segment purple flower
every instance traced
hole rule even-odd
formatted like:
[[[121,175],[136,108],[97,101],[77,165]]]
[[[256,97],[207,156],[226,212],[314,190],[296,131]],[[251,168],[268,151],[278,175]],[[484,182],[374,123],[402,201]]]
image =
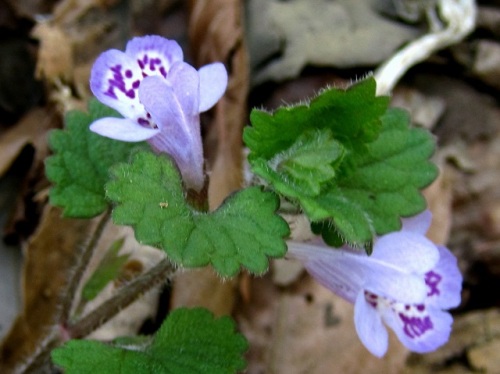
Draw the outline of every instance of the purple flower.
[[[91,70],[90,88],[99,101],[121,113],[126,118],[102,118],[96,121],[90,126],[91,130],[101,135],[118,140],[132,142],[147,140],[155,151],[169,153],[175,160],[187,186],[199,190],[203,187],[204,180],[202,143],[200,129],[199,113],[210,109],[221,97],[225,91],[228,79],[225,67],[220,63],[215,63],[201,67],[198,71],[183,61],[183,53],[179,45],[174,41],[157,36],[136,37],[127,43],[125,52],[110,49],[99,56]]]
[[[403,227],[401,231],[388,234],[376,239],[372,255],[368,256],[363,252],[348,248],[332,249],[320,244],[288,243],[288,256],[300,260],[311,275],[320,283],[332,291],[355,305],[354,318],[356,330],[363,344],[375,356],[382,357],[388,349],[388,333],[383,322],[393,330],[404,345],[411,351],[421,353],[433,351],[448,341],[453,320],[451,316],[446,310],[457,306],[460,302],[460,297],[462,278],[458,268],[456,259],[447,248],[435,245],[424,236],[431,222],[431,214],[427,211],[410,219],[403,220]]]

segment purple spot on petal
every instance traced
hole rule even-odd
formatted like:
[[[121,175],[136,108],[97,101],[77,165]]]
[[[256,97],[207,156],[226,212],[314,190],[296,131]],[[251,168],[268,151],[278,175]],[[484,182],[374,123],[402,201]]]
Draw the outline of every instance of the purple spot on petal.
[[[429,289],[427,296],[439,295],[440,293],[438,286],[442,279],[442,276],[432,271],[430,271],[425,274],[425,281]]]
[[[161,75],[165,78],[166,78],[167,74],[166,70],[162,65],[159,70]]]
[[[140,68],[143,69],[144,69],[145,65],[144,64],[141,60],[137,60],[137,62]]]
[[[106,95],[114,99],[118,99],[117,98],[116,94],[115,94],[112,86],[111,85],[105,93],[105,95]]]
[[[135,89],[139,88],[140,84],[140,80],[137,80],[132,83],[132,88]]]
[[[378,297],[377,295],[367,291],[364,291],[365,299],[368,303],[370,305],[375,308],[377,308],[378,302]]]
[[[109,85],[107,90],[106,90],[105,94],[115,99],[117,98],[117,97],[114,90],[117,89],[125,94],[126,92],[125,84],[123,76],[121,72],[122,66],[118,64],[110,68],[110,69],[113,73],[113,78],[108,80]]]
[[[429,330],[433,328],[432,322],[429,316],[423,318],[417,317],[409,317],[402,313],[399,313],[399,317],[404,325],[403,330],[406,335],[411,338],[417,338],[421,336]]]
[[[146,127],[150,127],[150,122],[146,119],[142,118],[138,118],[137,122],[141,125]]]
[[[417,310],[420,312],[424,311],[425,309],[425,305],[423,304],[420,304],[416,305]]]
[[[114,99],[118,99],[116,94],[116,90],[121,92],[130,99],[136,99],[136,94],[134,90],[139,86],[140,82],[139,80],[135,81],[129,90],[126,83],[125,78],[130,79],[133,75],[132,71],[127,69],[125,72],[122,72],[122,67],[120,64],[110,67],[112,74],[112,78],[108,79],[108,87],[104,94]],[[137,87],[133,86],[137,83]]]
[[[161,66],[161,60],[158,58],[154,58],[150,60],[149,67],[151,71],[156,71],[156,69],[158,65]]]

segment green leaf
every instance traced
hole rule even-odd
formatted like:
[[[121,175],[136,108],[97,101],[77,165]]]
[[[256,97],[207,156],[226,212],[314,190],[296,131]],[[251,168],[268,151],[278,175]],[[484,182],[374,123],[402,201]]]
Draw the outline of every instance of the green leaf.
[[[89,218],[98,215],[108,208],[108,204],[105,198],[104,184],[108,181],[108,170],[111,165],[127,160],[132,149],[137,147],[137,143],[129,143],[112,140],[93,133],[89,129],[90,124],[99,118],[108,117],[120,117],[117,112],[105,106],[96,100],[90,100],[89,105],[89,114],[78,111],[69,112],[65,117],[65,130],[53,130],[50,135],[49,143],[54,155],[48,158],[45,165],[47,178],[54,184],[50,192],[50,203],[63,208],[64,217]]]
[[[428,131],[409,127],[409,116],[404,110],[390,109],[382,118],[382,131],[376,141],[367,145],[367,152],[349,154],[351,167],[350,171],[338,177],[336,184],[330,186],[319,196],[311,198],[302,198],[300,202],[306,213],[313,221],[329,220],[332,225],[324,225],[323,235],[328,236],[328,231],[333,230],[347,242],[357,245],[363,245],[372,240],[375,235],[380,235],[401,229],[400,217],[413,216],[425,209],[426,203],[419,190],[430,184],[437,176],[437,167],[427,159],[432,155],[435,145],[434,140]]]
[[[434,141],[427,131],[410,128],[408,116],[402,111],[388,109],[388,97],[376,97],[376,83],[372,77],[344,90],[330,89],[323,92],[308,104],[279,109],[272,114],[261,111],[253,111],[251,117],[252,127],[245,128],[244,139],[250,150],[249,161],[253,172],[268,182],[275,191],[300,207],[316,225],[315,229],[321,232],[326,242],[332,245],[347,243],[369,249],[375,236],[398,230],[400,226],[400,218],[417,214],[425,208],[425,202],[419,190],[430,184],[437,174],[436,168],[428,160],[434,149]]]
[[[252,166],[254,172],[271,183],[277,192],[291,198],[298,198],[303,195],[310,196],[319,195],[324,184],[329,182],[335,177],[337,168],[344,154],[344,148],[340,143],[333,139],[330,131],[326,129],[303,132],[290,148],[277,154],[269,161],[262,158],[255,159]]]
[[[52,352],[52,359],[55,364],[63,368],[66,374],[93,374],[110,373],[131,374],[144,373],[167,374],[225,374],[235,373],[244,369],[246,365],[242,355],[248,348],[248,344],[245,338],[240,334],[235,332],[235,324],[228,316],[215,319],[211,313],[202,308],[188,309],[181,308],[172,312],[163,324],[149,345],[142,344],[128,349],[104,344],[96,341],[80,340],[71,340]]]
[[[119,256],[118,253],[122,247],[124,242],[124,238],[122,238],[115,241],[108,250],[106,254],[101,261],[99,265],[92,275],[85,284],[82,291],[82,296],[83,300],[88,301],[93,300],[104,288],[109,282],[117,278],[123,266],[127,261],[131,254],[127,254]]]
[[[271,192],[264,192],[258,187],[249,188],[238,192],[228,197],[216,211],[209,213],[196,211],[186,203],[179,173],[172,160],[164,155],[157,156],[147,152],[134,153],[132,164],[120,164],[112,169],[113,180],[106,185],[107,197],[118,204],[113,212],[114,223],[134,226],[136,238],[139,242],[164,249],[171,260],[185,267],[200,267],[211,264],[220,275],[224,277],[236,275],[242,265],[251,272],[260,274],[266,271],[268,266],[267,256],[283,257],[287,249],[283,238],[289,235],[289,228],[285,221],[275,213],[279,205],[279,198]]]
[[[344,240],[335,229],[332,223],[327,221],[320,221],[316,222],[311,222],[311,230],[314,234],[318,235],[322,235],[324,242],[330,246],[338,248],[344,245]]]
[[[320,130],[327,129],[333,134],[333,138],[341,143],[348,150],[361,148],[366,144],[376,139],[380,131],[381,124],[379,118],[386,111],[389,101],[388,97],[375,97],[376,82],[372,77],[357,83],[346,90],[332,89],[327,89],[307,104],[281,108],[272,113],[254,109],[250,116],[252,127],[245,128],[243,138],[250,151],[249,159],[251,163],[256,159],[262,158],[268,161],[277,154],[290,148],[304,132],[316,129]]]

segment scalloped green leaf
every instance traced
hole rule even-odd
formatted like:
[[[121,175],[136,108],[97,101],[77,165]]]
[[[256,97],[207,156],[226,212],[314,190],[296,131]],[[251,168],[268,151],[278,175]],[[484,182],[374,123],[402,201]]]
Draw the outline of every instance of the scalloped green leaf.
[[[323,225],[323,234],[328,237],[328,230],[334,230],[347,242],[357,245],[363,245],[371,241],[375,235],[381,235],[401,229],[400,218],[414,215],[424,210],[427,205],[420,191],[436,178],[438,171],[436,166],[428,160],[435,150],[435,143],[431,134],[423,129],[411,128],[409,124],[409,116],[404,110],[390,109],[381,119],[383,124],[381,133],[375,141],[367,145],[367,152],[350,154],[350,170],[339,176],[335,184],[330,186],[319,196],[312,198],[304,198],[300,200],[302,207],[312,221],[330,220],[331,225]]]
[[[331,88],[325,90],[307,104],[279,108],[273,114],[260,110],[253,109],[250,116],[252,126],[245,128],[243,136],[244,142],[250,150],[249,159],[250,163],[259,158],[270,160],[277,154],[290,148],[305,131],[328,129],[333,134],[333,138],[341,143],[347,150],[363,148],[364,144],[368,143],[376,139],[381,129],[380,117],[387,109],[389,102],[389,97],[383,96],[375,97],[376,84],[374,78],[368,78],[357,83],[346,90]]]
[[[200,308],[188,309],[182,308],[173,311],[167,318],[149,344],[141,344],[127,349],[122,346],[108,345],[97,341],[81,340],[72,340],[57,348],[51,354],[53,362],[64,370],[66,374],[85,374],[108,373],[134,374],[140,373],[177,374],[229,374],[239,372],[247,366],[242,354],[248,349],[248,344],[245,338],[235,331],[235,322],[229,317],[214,318],[212,314],[205,309]]]
[[[109,176],[108,170],[111,165],[127,160],[132,149],[138,147],[138,143],[128,143],[112,140],[93,133],[89,129],[89,125],[97,119],[104,117],[121,117],[117,112],[95,100],[90,100],[89,105],[89,114],[79,111],[71,111],[65,116],[65,130],[54,130],[50,133],[49,144],[54,154],[46,160],[45,167],[47,177],[53,184],[50,193],[50,203],[63,209],[64,217],[83,218],[91,218],[103,212],[108,206],[105,196],[104,186]]]
[[[172,261],[185,267],[200,267],[211,264],[222,277],[234,276],[242,266],[252,273],[261,274],[268,269],[268,257],[283,257],[286,251],[286,245],[283,238],[289,235],[289,228],[285,221],[275,213],[279,206],[279,199],[274,193],[263,191],[257,187],[244,189],[228,197],[218,209],[211,213],[199,212],[186,203],[179,173],[173,161],[165,155],[157,155],[147,152],[134,153],[132,164],[120,164],[112,168],[113,180],[106,185],[108,198],[118,204],[113,211],[113,221],[118,224],[133,226],[138,241],[164,250]]]

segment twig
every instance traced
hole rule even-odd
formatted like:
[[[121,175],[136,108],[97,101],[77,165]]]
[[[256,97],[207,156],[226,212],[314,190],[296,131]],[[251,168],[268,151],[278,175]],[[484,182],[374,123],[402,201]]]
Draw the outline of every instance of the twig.
[[[148,271],[135,279],[117,292],[117,294],[102,304],[93,311],[72,325],[68,326],[68,331],[69,337],[75,339],[84,337],[104,324],[146,292],[156,285],[167,281],[171,276],[175,270],[169,260],[165,259],[159,263]]]
[[[68,324],[70,317],[76,291],[85,272],[100,238],[104,229],[110,218],[112,210],[108,209],[101,218],[89,242],[81,254],[77,264],[72,273],[69,280],[68,285],[64,294],[61,305],[60,323],[64,325]]]
[[[409,68],[426,59],[436,51],[459,42],[474,29],[477,9],[474,0],[438,0],[438,8],[440,15],[447,27],[425,35],[409,44],[398,52],[379,68],[375,73],[375,78],[377,82],[377,94],[381,95],[389,93],[395,86],[399,80]]]
[[[29,357],[20,368],[16,368],[15,373],[29,374],[33,374],[49,372],[48,368],[49,368],[51,364],[50,357],[51,351],[59,345],[60,341],[58,331],[55,330],[57,329],[53,329],[42,342],[38,350],[35,355]]]

